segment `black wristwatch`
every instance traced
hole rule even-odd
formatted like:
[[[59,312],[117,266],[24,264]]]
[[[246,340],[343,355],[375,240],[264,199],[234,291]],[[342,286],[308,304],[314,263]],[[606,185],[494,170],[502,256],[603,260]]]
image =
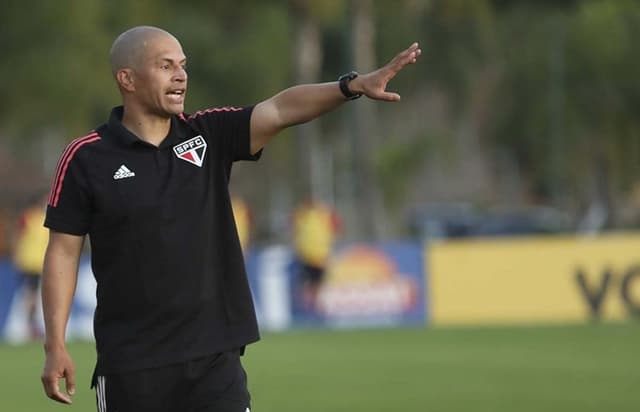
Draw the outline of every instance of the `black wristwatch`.
[[[342,75],[338,78],[340,90],[347,100],[354,100],[361,97],[363,95],[360,93],[353,93],[348,87],[348,83],[354,79],[359,76],[359,73],[355,71],[350,72]]]

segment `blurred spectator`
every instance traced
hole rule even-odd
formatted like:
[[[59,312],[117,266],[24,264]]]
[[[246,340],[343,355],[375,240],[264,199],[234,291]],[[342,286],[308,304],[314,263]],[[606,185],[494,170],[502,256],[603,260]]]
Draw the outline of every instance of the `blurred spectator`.
[[[25,209],[20,217],[19,226],[14,253],[14,264],[21,277],[25,309],[28,317],[28,324],[31,338],[35,339],[41,336],[41,330],[36,318],[37,301],[41,278],[43,262],[48,240],[48,230],[43,226],[46,209],[46,197],[41,195]]]
[[[9,218],[9,214],[7,210],[3,208],[0,208],[0,258],[8,256],[9,252],[9,244],[8,240],[10,231],[9,230],[10,225],[8,223],[11,219]]]
[[[242,251],[246,255],[250,239],[250,229],[251,221],[250,210],[245,200],[237,195],[233,195],[231,199],[234,218],[239,239]]]
[[[332,207],[321,202],[311,200],[307,200],[295,210],[293,218],[293,235],[294,249],[299,270],[300,294],[304,308],[313,310],[315,306],[316,296],[323,279],[328,260],[337,236],[341,230],[341,221],[336,212]]]

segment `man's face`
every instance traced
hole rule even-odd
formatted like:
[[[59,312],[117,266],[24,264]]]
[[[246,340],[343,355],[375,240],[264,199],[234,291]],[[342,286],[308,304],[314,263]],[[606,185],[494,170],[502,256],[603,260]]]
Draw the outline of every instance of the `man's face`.
[[[135,80],[135,94],[139,102],[150,114],[165,117],[183,112],[187,86],[186,58],[179,43],[175,38],[168,36],[158,36],[148,41],[145,53],[141,56],[138,67],[134,70]]]

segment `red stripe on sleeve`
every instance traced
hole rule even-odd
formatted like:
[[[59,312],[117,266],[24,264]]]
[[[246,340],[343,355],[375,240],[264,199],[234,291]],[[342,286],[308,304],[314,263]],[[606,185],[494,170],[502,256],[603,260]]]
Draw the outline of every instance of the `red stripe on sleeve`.
[[[69,144],[63,153],[58,163],[49,198],[48,204],[53,207],[57,207],[58,201],[68,166],[74,155],[81,146],[95,141],[100,140],[100,136],[94,132],[86,136],[76,139]]]
[[[215,108],[209,108],[205,110],[201,110],[189,116],[189,119],[192,119],[207,113],[218,112],[231,112],[240,111],[244,109],[240,107],[217,107]]]
[[[91,138],[97,136],[97,133],[93,132],[88,135],[75,139],[69,144],[66,146],[65,150],[61,156],[56,169],[51,190],[48,201],[48,204],[52,205],[55,192],[55,189],[58,183],[62,169],[64,163],[70,152],[74,149],[76,145],[80,143],[85,139]]]

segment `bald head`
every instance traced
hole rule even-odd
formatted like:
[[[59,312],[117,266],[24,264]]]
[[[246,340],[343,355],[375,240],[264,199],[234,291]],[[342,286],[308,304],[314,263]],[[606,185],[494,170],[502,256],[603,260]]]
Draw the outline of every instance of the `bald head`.
[[[118,71],[125,68],[134,68],[139,67],[141,62],[145,56],[150,44],[156,39],[162,37],[168,37],[177,41],[174,36],[166,31],[156,27],[148,26],[137,26],[124,32],[117,37],[112,46],[110,53],[110,63],[112,72],[115,76]]]

